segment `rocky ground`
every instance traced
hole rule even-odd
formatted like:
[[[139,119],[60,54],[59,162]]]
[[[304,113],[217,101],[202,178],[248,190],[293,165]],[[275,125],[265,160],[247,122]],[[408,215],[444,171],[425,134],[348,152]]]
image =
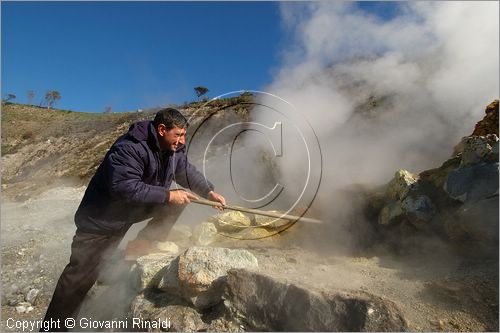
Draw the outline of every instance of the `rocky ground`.
[[[417,256],[403,258],[387,255],[380,251],[373,252],[369,255],[349,255],[339,252],[324,252],[305,245],[298,236],[307,227],[293,228],[275,237],[251,241],[241,241],[222,238],[209,246],[246,249],[258,260],[257,273],[311,290],[334,292],[362,292],[393,302],[407,323],[407,329],[419,331],[498,331],[498,260],[481,261],[456,257],[446,252],[429,257]],[[42,318],[59,275],[68,260],[70,243],[74,228],[72,217],[85,188],[59,187],[25,202],[2,202],[2,318],[0,330],[5,331],[19,331],[6,326],[8,319],[32,321]],[[90,293],[87,306],[83,308],[81,316],[89,315],[99,319],[99,313],[94,313],[103,294],[107,295],[105,305],[109,309],[109,294],[120,299],[111,285],[105,283],[98,286]],[[114,306],[114,317],[128,316],[129,304],[117,302]],[[191,244],[179,240],[179,254]],[[122,300],[133,301],[131,295],[121,295]],[[120,275],[122,279],[127,279],[127,274]],[[227,329],[238,330],[237,326]]]
[[[322,212],[323,225],[297,224],[277,234],[282,229],[259,225],[259,220],[232,215],[230,225],[217,218],[209,218],[209,213],[184,214],[167,242],[158,245],[172,253],[153,260],[141,258],[137,265],[124,262],[122,245],[108,265],[99,281],[89,293],[79,317],[97,320],[123,320],[138,316],[151,319],[170,318],[173,330],[184,331],[254,331],[258,330],[347,331],[498,331],[498,100],[487,106],[485,118],[476,126],[473,135],[466,137],[456,146],[452,157],[439,167],[416,174],[400,169],[390,183],[371,189],[355,186],[344,191],[342,198],[317,198],[336,204]],[[73,216],[84,192],[87,177],[92,174],[110,143],[134,121],[146,115],[116,115],[105,121],[99,116],[40,110],[34,107],[13,105],[2,111],[2,190],[1,215],[2,303],[0,331],[21,331],[15,324],[30,323],[42,319],[60,274],[69,259],[71,239],[75,231]],[[200,284],[188,274],[204,271],[213,280]],[[137,281],[151,281],[151,275],[164,278],[161,283],[138,286]],[[236,262],[225,261],[233,256],[226,249],[239,250]],[[245,117],[245,108],[236,110],[237,117]],[[72,128],[71,135],[66,135],[60,128]],[[79,327],[83,330],[97,331],[98,327]],[[44,122],[58,125],[44,128]],[[148,274],[141,273],[141,267],[147,267]],[[175,278],[164,274],[173,271]],[[248,263],[241,266],[242,256]],[[342,212],[332,216],[331,210]],[[193,263],[196,257],[204,259]]]
[[[2,203],[1,245],[2,253],[2,330],[8,330],[5,326],[5,320],[9,318],[32,320],[43,316],[60,273],[68,261],[72,234],[75,229],[72,219],[72,215],[78,204],[82,194],[82,189],[64,187],[52,190],[35,199],[28,200],[24,202],[9,202],[4,199]],[[30,290],[36,290],[37,297],[28,304],[24,303]]]

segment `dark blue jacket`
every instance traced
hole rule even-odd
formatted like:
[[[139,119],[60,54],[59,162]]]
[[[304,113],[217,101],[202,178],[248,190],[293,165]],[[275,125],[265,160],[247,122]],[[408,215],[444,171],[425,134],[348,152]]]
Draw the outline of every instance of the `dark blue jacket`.
[[[161,152],[159,145],[156,131],[151,121],[142,121],[132,125],[127,133],[120,137],[112,146],[90,182],[78,209],[75,215],[75,222],[79,230],[86,232],[102,234],[116,234],[126,232],[132,223],[139,222],[145,218],[144,214],[159,205],[165,205],[169,198],[169,189],[173,181],[205,198],[214,187],[196,168],[188,162],[184,146],[180,147],[174,152]]]

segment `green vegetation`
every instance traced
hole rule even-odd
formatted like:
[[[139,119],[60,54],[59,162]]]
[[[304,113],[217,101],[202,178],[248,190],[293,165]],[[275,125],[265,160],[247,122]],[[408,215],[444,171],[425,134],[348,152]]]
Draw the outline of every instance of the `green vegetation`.
[[[5,98],[4,97],[3,102],[5,102],[6,103],[11,101],[12,100],[16,99],[16,95],[12,94],[7,94]]]
[[[209,89],[203,86],[199,86],[194,88],[196,94],[198,98],[198,101],[200,97],[206,94],[209,90]]]

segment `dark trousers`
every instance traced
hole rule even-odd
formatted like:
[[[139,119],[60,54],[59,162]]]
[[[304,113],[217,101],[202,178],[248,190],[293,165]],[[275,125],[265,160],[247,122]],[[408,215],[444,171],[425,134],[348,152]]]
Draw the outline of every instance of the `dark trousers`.
[[[64,322],[68,318],[76,318],[75,314],[83,301],[86,295],[97,279],[102,262],[106,259],[119,244],[123,236],[109,236],[86,233],[77,231],[73,238],[70,261],[63,271],[59,279],[51,301],[47,310],[44,321],[51,321],[58,324],[50,326],[50,331],[69,331]]]
[[[144,239],[158,241],[165,241],[165,239],[168,235],[171,229],[183,211],[185,207],[184,205],[180,206],[170,206],[166,205],[154,210],[153,214],[149,214],[148,216],[153,216],[153,219],[141,230],[139,232],[136,239]]]
[[[51,325],[48,331],[68,331],[68,327],[65,326],[65,320],[69,318],[75,319],[78,311],[87,293],[96,281],[103,263],[110,256],[117,247],[124,236],[125,232],[118,235],[102,235],[82,232],[77,230],[71,246],[71,255],[69,264],[65,267],[59,279],[51,301],[47,310],[44,321],[58,324]],[[165,206],[169,209],[162,208],[154,212],[152,220],[138,233],[138,238],[142,238],[156,240],[161,240],[166,237],[171,228],[183,210],[184,206]]]

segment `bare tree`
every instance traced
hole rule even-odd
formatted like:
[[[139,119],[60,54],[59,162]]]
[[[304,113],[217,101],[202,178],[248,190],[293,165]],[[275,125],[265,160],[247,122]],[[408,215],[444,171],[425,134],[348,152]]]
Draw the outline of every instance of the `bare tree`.
[[[198,101],[202,95],[206,94],[209,90],[208,88],[201,86],[199,86],[194,88],[196,94],[198,98]]]
[[[104,113],[112,113],[112,107],[110,106],[106,106],[104,109]]]
[[[61,96],[59,92],[55,90],[51,90],[53,91],[47,91],[45,95],[45,100],[47,103],[47,108],[50,109],[55,102],[60,99],[61,99]]]
[[[32,105],[32,101],[35,96],[35,92],[32,90],[28,90],[27,95],[27,100],[29,105]]]
[[[16,95],[12,94],[7,94],[3,101],[6,102],[8,102],[12,100],[16,99]]]

